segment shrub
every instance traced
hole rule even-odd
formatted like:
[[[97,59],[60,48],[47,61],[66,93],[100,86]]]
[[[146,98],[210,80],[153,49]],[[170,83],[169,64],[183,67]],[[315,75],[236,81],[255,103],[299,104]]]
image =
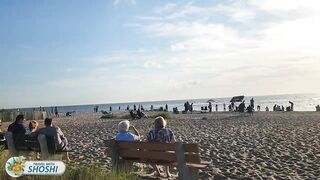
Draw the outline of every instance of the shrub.
[[[23,179],[44,180],[88,180],[86,179],[99,180],[133,180],[138,179],[137,175],[132,172],[124,171],[114,172],[116,171],[108,171],[100,166],[96,165],[94,165],[87,167],[78,166],[72,165],[68,165],[67,163],[67,168],[65,172],[62,176],[32,176],[20,177],[19,179],[25,180]],[[9,160],[9,154],[0,147],[0,179],[3,180],[10,180],[14,179],[10,177],[5,171],[5,164],[7,160],[8,158]]]
[[[102,119],[117,119],[118,117],[118,116],[112,113],[108,113],[110,114],[105,114],[100,117]]]
[[[155,118],[159,116],[161,116],[165,119],[171,119],[171,117],[169,113],[167,112],[162,112],[154,114],[148,117],[153,118]]]

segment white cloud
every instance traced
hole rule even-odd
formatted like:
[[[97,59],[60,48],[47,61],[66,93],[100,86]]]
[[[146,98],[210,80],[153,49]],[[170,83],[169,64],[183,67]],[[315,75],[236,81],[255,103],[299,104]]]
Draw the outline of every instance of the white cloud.
[[[320,90],[320,86],[305,83],[300,77],[316,80],[319,76],[316,69],[320,67],[320,54],[319,37],[320,25],[319,6],[317,1],[298,2],[294,1],[277,1],[273,4],[268,1],[252,1],[233,1],[229,4],[225,3],[205,7],[196,5],[192,3],[183,6],[167,5],[162,8],[158,8],[148,21],[143,22],[148,16],[139,20],[141,24],[141,30],[159,41],[165,42],[168,46],[168,50],[164,50],[162,54],[166,54],[167,60],[163,67],[176,67],[177,71],[181,72],[181,76],[177,76],[177,81],[169,81],[170,88],[182,88],[186,84],[190,84],[183,77],[195,82],[202,82],[198,79],[206,78],[209,82],[205,85],[209,88],[218,85],[228,87],[231,81],[244,82],[250,84],[246,88],[260,89],[258,93],[267,94],[272,92],[263,92],[263,86],[257,88],[253,82],[260,81],[265,81],[267,86],[276,83],[280,86],[279,89],[291,88],[288,92],[298,91],[302,88],[296,88],[292,83],[281,85],[281,81],[291,80],[297,84],[303,84],[311,91]],[[202,87],[201,83],[196,83],[194,87]],[[218,16],[224,20],[214,18]],[[308,63],[299,64],[303,61]],[[303,73],[306,71],[314,73]]]
[[[120,4],[121,3],[128,3],[134,5],[136,5],[136,1],[134,0],[114,0],[113,4],[116,5]]]

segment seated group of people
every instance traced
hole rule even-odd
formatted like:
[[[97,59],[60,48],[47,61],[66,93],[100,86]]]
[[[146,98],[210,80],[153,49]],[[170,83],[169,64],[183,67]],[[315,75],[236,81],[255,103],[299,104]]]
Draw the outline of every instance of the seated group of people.
[[[148,118],[146,114],[139,109],[138,109],[136,113],[132,110],[130,112],[130,116],[133,118],[131,119],[135,119]]]
[[[60,128],[56,126],[53,126],[51,118],[45,118],[44,123],[45,127],[41,128],[38,128],[39,125],[37,121],[33,120],[29,122],[29,126],[27,130],[24,126],[24,123],[25,119],[23,115],[18,115],[16,118],[15,122],[9,125],[8,130],[8,131],[13,133],[14,134],[24,134],[28,136],[35,137],[36,137],[40,134],[42,134],[48,136],[53,136],[55,141],[56,146],[58,151],[66,150],[67,148],[68,143],[67,139],[64,135]],[[64,160],[70,161],[68,154],[68,152],[66,152],[64,156]]]
[[[163,117],[159,116],[159,117],[155,118],[154,125],[154,129],[150,130],[145,139],[141,136],[140,135],[137,129],[133,126],[131,126],[129,121],[127,120],[121,121],[118,125],[118,129],[119,131],[115,138],[115,140],[120,141],[137,141],[144,140],[148,142],[153,142],[170,143],[174,143],[176,142],[174,134],[171,129],[167,128],[166,127],[167,123]],[[161,174],[159,169],[157,165],[153,165],[153,167],[156,173],[156,175],[160,175]],[[167,177],[171,177],[170,171],[169,170],[169,166],[166,166],[166,173]],[[133,133],[129,132],[132,129]]]

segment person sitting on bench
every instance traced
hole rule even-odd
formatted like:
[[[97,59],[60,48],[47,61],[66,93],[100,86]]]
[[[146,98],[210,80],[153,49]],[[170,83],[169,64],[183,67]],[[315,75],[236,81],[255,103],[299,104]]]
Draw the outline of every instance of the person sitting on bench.
[[[136,128],[134,126],[130,126],[130,122],[127,120],[123,120],[125,121],[121,121],[118,125],[118,131],[119,131],[115,138],[116,141],[139,141],[140,139],[140,135]],[[134,134],[130,132],[129,131],[129,130],[133,130],[134,132]]]
[[[53,136],[55,141],[56,145],[58,151],[62,151],[67,150],[67,147],[68,143],[67,139],[64,135],[60,128],[55,126],[53,126],[51,118],[46,118],[44,122],[45,126],[44,128],[39,129],[38,134],[42,134],[48,136]],[[70,161],[68,154],[68,152],[65,152],[64,157],[65,160]]]
[[[8,131],[13,133],[14,134],[25,134],[26,132],[26,130],[24,126],[24,121],[25,119],[23,115],[18,115],[16,118],[15,122],[13,122],[13,123],[9,125],[8,130]]]
[[[38,122],[34,120],[30,121],[29,125],[29,129],[27,130],[26,131],[25,135],[32,136],[37,136],[38,124]]]
[[[167,124],[165,120],[162,116],[157,116],[159,117],[156,117],[154,122],[155,128],[148,133],[147,136],[147,141],[150,142],[170,143],[174,143],[176,142],[174,134],[171,130],[172,129],[166,128],[166,126]],[[157,165],[153,165],[154,170],[155,170],[157,175],[161,175]],[[166,173],[167,177],[171,177],[170,171],[169,170],[169,166],[166,166]]]

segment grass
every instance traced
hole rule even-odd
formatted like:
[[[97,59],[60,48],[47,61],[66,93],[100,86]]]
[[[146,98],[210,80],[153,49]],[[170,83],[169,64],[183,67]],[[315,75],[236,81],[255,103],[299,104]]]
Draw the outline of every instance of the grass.
[[[3,122],[11,121],[11,113],[9,111],[2,109],[0,111],[0,118],[2,121]]]
[[[131,172],[125,171],[118,171],[120,172],[112,171],[108,171],[104,169],[100,166],[98,165],[94,165],[86,167],[82,167],[73,165],[66,165],[66,169],[65,173],[61,176],[31,176],[21,177],[18,179],[27,180],[31,180],[29,179],[36,180],[91,180],[133,180],[138,179],[137,175]],[[16,178],[12,178],[8,175],[7,174],[5,170],[5,164],[9,156],[8,152],[3,150],[4,149],[0,147],[0,179],[3,180],[13,180]]]

